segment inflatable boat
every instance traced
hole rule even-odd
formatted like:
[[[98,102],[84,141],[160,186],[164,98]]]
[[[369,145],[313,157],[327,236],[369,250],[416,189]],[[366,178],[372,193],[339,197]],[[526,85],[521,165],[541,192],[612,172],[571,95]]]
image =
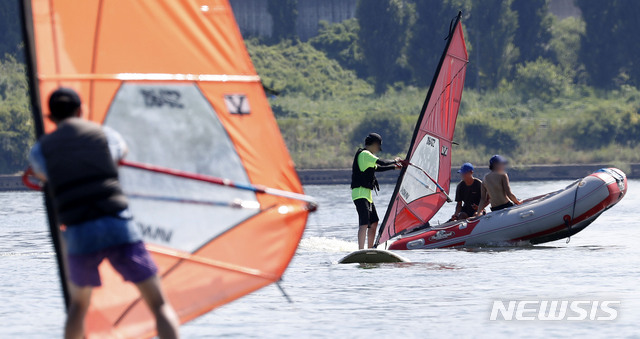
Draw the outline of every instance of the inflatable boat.
[[[605,211],[613,206],[623,198],[627,190],[627,180],[625,175],[620,169],[608,168],[597,171],[582,179],[578,180],[561,190],[526,200],[520,205],[487,214],[478,218],[451,222],[436,226],[422,226],[408,230],[389,245],[389,250],[405,250],[486,245],[498,245],[539,244],[569,237],[583,230]]]
[[[489,245],[538,244],[569,237],[581,231],[594,221],[598,216],[621,200],[627,192],[627,183],[625,174],[617,168],[605,168],[575,182],[563,189],[526,200],[520,205],[490,213],[480,217],[437,225],[429,223],[446,202],[452,202],[449,192],[451,180],[451,158],[455,125],[459,111],[468,61],[468,55],[460,20],[460,12],[451,27],[446,45],[418,119],[405,161],[406,165],[401,171],[374,245],[391,250],[406,250]]]

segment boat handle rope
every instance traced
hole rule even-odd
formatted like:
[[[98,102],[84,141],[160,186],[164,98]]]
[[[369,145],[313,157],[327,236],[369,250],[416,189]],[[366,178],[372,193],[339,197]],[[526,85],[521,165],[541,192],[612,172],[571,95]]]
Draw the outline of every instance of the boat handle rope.
[[[571,217],[570,219],[566,218],[564,220],[567,227],[567,231],[570,233],[573,225],[575,215],[575,211],[577,202],[578,191],[583,181],[581,180],[576,183],[576,187],[574,196],[574,200],[573,204]],[[567,236],[566,244],[570,243],[571,235],[569,234],[568,238]]]

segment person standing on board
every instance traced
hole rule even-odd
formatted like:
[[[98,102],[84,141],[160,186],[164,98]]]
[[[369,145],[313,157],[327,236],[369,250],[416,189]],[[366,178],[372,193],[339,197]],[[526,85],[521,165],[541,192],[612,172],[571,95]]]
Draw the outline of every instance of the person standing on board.
[[[473,176],[474,166],[470,163],[464,163],[458,171],[461,175],[462,179],[458,184],[456,190],[456,195],[455,200],[457,203],[455,212],[451,219],[454,220],[466,219],[475,215],[476,212],[481,199],[482,181]]]
[[[60,222],[65,225],[62,231],[66,253],[70,301],[65,330],[65,338],[84,338],[84,322],[90,303],[92,289],[101,285],[98,265],[107,258],[115,270],[119,272],[125,280],[134,283],[156,319],[157,330],[160,338],[178,338],[179,319],[163,293],[155,264],[146,249],[128,211],[128,204],[118,180],[117,163],[127,152],[126,144],[120,135],[112,129],[81,119],[81,100],[76,92],[67,88],[59,88],[51,94],[49,101],[50,119],[58,126],[55,131],[42,137],[31,149],[29,160],[36,177],[52,186],[54,205]]]
[[[490,160],[490,172],[484,178],[482,182],[481,199],[478,207],[479,207],[475,215],[480,216],[484,209],[490,202],[492,211],[497,211],[517,205],[522,204],[514,195],[511,190],[508,176],[505,170],[508,162],[505,158],[499,155],[494,155]]]
[[[399,157],[394,160],[381,160],[375,154],[379,153],[382,149],[382,139],[380,135],[376,133],[370,133],[365,139],[365,147],[358,149],[354,157],[352,168],[352,179],[351,184],[352,194],[352,198],[357,210],[359,222],[358,241],[359,249],[365,249],[365,239],[368,235],[368,248],[372,248],[374,243],[379,218],[372,199],[372,192],[374,189],[379,190],[379,186],[374,172],[378,172],[402,168],[402,162]]]

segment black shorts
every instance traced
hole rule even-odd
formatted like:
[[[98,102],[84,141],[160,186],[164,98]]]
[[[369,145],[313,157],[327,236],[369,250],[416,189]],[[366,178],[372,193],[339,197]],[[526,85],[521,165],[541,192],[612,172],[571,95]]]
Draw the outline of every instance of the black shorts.
[[[468,217],[473,217],[476,212],[477,211],[473,209],[473,207],[465,205],[463,205],[461,212],[462,212],[466,213]]]
[[[512,202],[509,202],[495,207],[491,207],[491,211],[497,211],[511,207],[516,205]]]
[[[379,218],[374,204],[370,202],[364,198],[354,200],[354,204],[355,204],[358,215],[359,221],[359,226],[367,225],[369,229],[371,225],[379,221]]]

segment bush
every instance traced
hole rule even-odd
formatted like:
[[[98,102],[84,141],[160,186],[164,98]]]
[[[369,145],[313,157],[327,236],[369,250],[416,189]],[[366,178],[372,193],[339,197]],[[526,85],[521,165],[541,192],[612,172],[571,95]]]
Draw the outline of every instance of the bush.
[[[367,78],[367,67],[363,59],[362,53],[357,43],[359,27],[358,21],[354,18],[338,23],[331,24],[325,21],[319,21],[320,28],[317,36],[310,39],[309,43],[315,48],[326,53],[328,57],[339,62],[343,68],[355,71],[360,78]]]
[[[474,116],[469,118],[460,119],[459,124],[463,132],[465,141],[468,143],[467,148],[480,147],[484,146],[487,153],[500,153],[509,155],[513,153],[519,146],[518,132],[512,122],[512,120],[507,121],[490,118],[486,118]]]
[[[640,142],[640,112],[636,111],[627,111],[622,113],[620,117],[620,126],[616,130],[615,141],[621,145],[633,147],[637,146]]]
[[[550,102],[555,98],[565,93],[568,87],[568,80],[563,76],[560,68],[549,61],[545,59],[539,59],[534,62],[528,62],[523,65],[517,65],[516,74],[514,82],[514,87],[524,100],[528,100],[536,98],[546,102]]]
[[[585,114],[577,121],[568,125],[567,135],[569,135],[573,138],[576,149],[596,149],[610,145],[615,140],[617,125],[611,118],[610,112],[602,111],[590,111]]]
[[[377,111],[364,117],[361,121],[355,128],[352,133],[351,141],[354,147],[362,147],[365,138],[369,133],[374,132],[380,134],[383,139],[383,149],[385,154],[396,155],[403,155],[407,152],[410,140],[414,131],[403,123],[401,116],[397,114],[391,114],[380,111]]]
[[[360,96],[372,93],[373,89],[367,82],[358,78],[355,72],[343,69],[337,61],[328,58],[324,53],[317,50],[308,43],[293,42],[286,40],[276,45],[268,46],[260,44],[253,40],[248,40],[246,44],[254,64],[264,84],[284,95],[300,95],[313,99],[320,99],[335,96]]]

